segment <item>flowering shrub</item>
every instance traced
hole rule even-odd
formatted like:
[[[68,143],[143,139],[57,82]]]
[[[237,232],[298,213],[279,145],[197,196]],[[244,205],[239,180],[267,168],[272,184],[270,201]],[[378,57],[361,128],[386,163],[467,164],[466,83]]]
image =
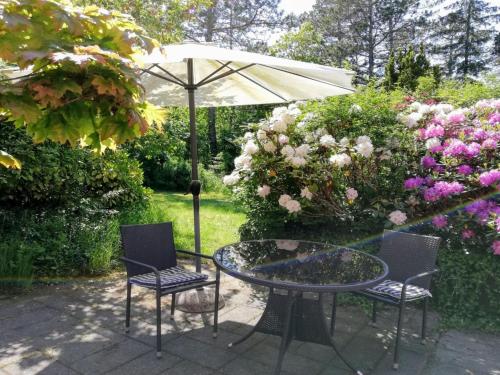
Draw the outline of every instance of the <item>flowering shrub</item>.
[[[234,171],[223,179],[225,184],[232,187],[244,200],[250,212],[249,219],[252,225],[267,228],[270,222],[298,222],[304,225],[328,221],[352,222],[356,217],[362,216],[375,222],[380,229],[387,223],[390,212],[402,207],[403,181],[406,171],[405,165],[411,162],[410,137],[403,133],[405,127],[397,121],[396,113],[390,109],[391,103],[388,96],[380,98],[368,93],[357,94],[358,105],[351,97],[334,98],[318,103],[297,103],[284,107],[275,108],[271,116],[257,124],[251,125],[242,142],[242,154],[236,158]],[[399,148],[404,148],[409,152],[399,153]],[[396,221],[401,225],[401,214]],[[371,122],[370,127],[363,126]]]
[[[500,255],[500,242],[497,237],[500,230],[500,206],[498,202],[498,191],[500,184],[500,175],[498,149],[500,138],[500,100],[480,100],[470,108],[455,108],[448,104],[423,104],[416,101],[408,105],[400,116],[401,121],[410,129],[415,131],[417,146],[424,154],[421,158],[421,165],[416,175],[407,179],[404,183],[404,187],[409,193],[409,204],[407,210],[414,218],[440,213],[431,220],[434,227],[444,236],[444,232],[466,241],[484,242],[493,254]]]

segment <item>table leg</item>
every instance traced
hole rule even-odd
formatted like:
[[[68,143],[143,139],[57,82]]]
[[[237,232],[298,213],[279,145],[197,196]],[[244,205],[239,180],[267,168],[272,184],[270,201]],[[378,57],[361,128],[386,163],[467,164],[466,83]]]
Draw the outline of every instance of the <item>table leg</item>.
[[[344,357],[340,352],[337,347],[333,339],[333,337],[328,335],[330,343],[330,344],[339,358],[343,361],[346,366],[354,372],[352,373],[359,375],[363,375],[363,374],[360,370],[356,370]],[[320,319],[323,324],[325,332],[328,332],[329,328],[328,326],[328,322],[326,316],[324,312],[324,304],[323,293],[319,293],[319,300],[320,310],[319,308]]]
[[[275,370],[275,375],[279,375],[281,371],[282,364],[285,353],[290,343],[293,338],[293,325],[294,321],[293,317],[294,311],[295,299],[292,292],[288,291],[286,311],[285,319],[283,327],[283,333],[282,337],[279,351],[277,364]]]

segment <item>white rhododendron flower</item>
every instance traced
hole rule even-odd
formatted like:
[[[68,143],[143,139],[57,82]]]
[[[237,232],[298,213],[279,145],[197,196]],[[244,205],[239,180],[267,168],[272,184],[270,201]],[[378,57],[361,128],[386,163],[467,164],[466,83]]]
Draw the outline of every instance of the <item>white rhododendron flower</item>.
[[[406,117],[405,122],[407,127],[411,128],[415,127],[422,118],[424,116],[420,113],[418,112],[414,112],[412,113],[411,113]]]
[[[309,112],[305,114],[302,120],[302,121],[307,122],[308,122],[314,118],[315,116],[315,114],[311,112]]]
[[[232,174],[224,176],[223,181],[223,183],[227,186],[231,186],[236,184],[239,182],[240,178],[239,174],[237,172],[233,172]]]
[[[431,106],[426,104],[422,104],[418,110],[418,112],[422,114],[423,115],[427,114],[427,113],[431,112],[432,108]]]
[[[286,159],[291,165],[295,167],[299,167],[304,166],[307,162],[305,158],[297,156],[293,156],[291,157],[287,157]]]
[[[309,187],[303,187],[305,188],[301,189],[301,197],[305,198],[309,200],[311,200],[313,196],[313,193],[307,188]]]
[[[273,109],[272,116],[273,119],[276,119],[281,117],[281,115],[285,114],[287,111],[287,107],[281,106],[282,107],[277,107]]]
[[[355,200],[358,196],[359,195],[356,189],[352,188],[348,188],[346,191],[346,195],[347,199],[351,201]]]
[[[254,134],[250,132],[246,132],[244,135],[244,139],[246,140],[250,140],[254,139]]]
[[[283,134],[280,134],[278,138],[279,143],[281,144],[285,144],[289,142],[289,137]]]
[[[295,154],[295,150],[289,145],[285,145],[281,150],[281,154],[289,157],[293,157]]]
[[[285,207],[288,202],[292,199],[290,195],[284,194],[283,194],[279,197],[278,201],[279,205]]]
[[[371,141],[370,137],[366,136],[359,136],[358,138],[357,136],[356,143],[358,145],[364,143],[371,143]]]
[[[257,145],[251,140],[247,142],[244,147],[244,153],[248,155],[252,155],[258,152],[259,149]]]
[[[295,117],[299,116],[302,112],[300,109],[296,104],[293,103],[288,106],[288,114],[294,117]]]
[[[350,108],[349,113],[358,113],[362,111],[361,105],[360,107],[358,104],[353,104]]]
[[[418,111],[420,108],[422,104],[419,102],[416,101],[412,103],[409,107],[412,111]]]
[[[265,151],[270,153],[274,153],[275,152],[277,148],[275,144],[271,141],[269,141],[262,144],[262,145]]]
[[[290,200],[285,204],[285,208],[291,213],[299,212],[301,210],[301,206],[299,202],[295,200]]]
[[[320,144],[323,146],[327,147],[331,147],[335,145],[335,140],[331,135],[327,134],[320,137]]]
[[[234,159],[235,168],[238,169],[249,169],[251,168],[252,158],[249,156],[244,154],[239,156]]]
[[[364,142],[359,144],[354,148],[356,149],[358,153],[367,158],[370,157],[374,149],[374,148],[371,142]]]
[[[305,157],[310,151],[310,146],[307,144],[302,144],[302,145],[296,148],[295,151],[295,155],[301,157]]]
[[[425,144],[427,149],[430,150],[431,150],[437,147],[441,146],[441,142],[438,138],[434,137],[427,140]]]
[[[271,129],[276,132],[278,133],[282,133],[286,131],[287,129],[287,123],[279,119],[280,120],[275,120],[271,125]]]
[[[334,165],[340,168],[342,168],[347,165],[351,164],[352,160],[350,156],[348,154],[342,153],[341,154],[337,154],[330,157],[329,161]]]
[[[345,147],[349,146],[350,141],[349,140],[347,137],[343,137],[339,142],[339,144],[343,147]]]
[[[403,212],[399,210],[394,210],[396,211],[391,212],[389,216],[389,220],[396,225],[401,225],[405,223],[407,219],[407,215]]]
[[[449,113],[449,112],[453,111],[454,108],[453,105],[444,103],[440,103],[440,104],[435,105],[436,111],[437,111],[445,113]]]
[[[257,188],[257,193],[260,197],[264,198],[270,194],[271,190],[271,188],[267,185],[262,185]]]
[[[257,139],[260,141],[265,141],[267,138],[267,132],[261,129],[259,129],[256,134]]]

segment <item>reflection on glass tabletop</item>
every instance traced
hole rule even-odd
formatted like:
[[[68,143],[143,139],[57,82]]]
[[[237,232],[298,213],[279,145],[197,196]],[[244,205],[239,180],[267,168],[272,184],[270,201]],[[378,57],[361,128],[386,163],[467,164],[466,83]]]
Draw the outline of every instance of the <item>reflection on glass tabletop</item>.
[[[388,270],[387,266],[383,261],[376,257],[360,251],[334,245],[314,242],[290,240],[262,240],[258,241],[246,241],[226,246],[216,251],[214,258],[215,262],[227,273],[240,279],[265,286],[306,291],[326,292],[359,290],[378,284],[387,276]]]

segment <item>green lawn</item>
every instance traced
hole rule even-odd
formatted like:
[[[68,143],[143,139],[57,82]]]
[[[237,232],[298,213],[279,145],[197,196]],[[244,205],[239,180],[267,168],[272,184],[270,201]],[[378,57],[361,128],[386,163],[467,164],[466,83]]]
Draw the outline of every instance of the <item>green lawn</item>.
[[[238,229],[245,222],[246,218],[244,210],[240,208],[226,195],[219,193],[202,193],[200,203],[201,245],[202,252],[211,255],[216,250],[224,245],[239,241],[239,236]],[[163,211],[161,216],[173,222],[174,228],[175,244],[178,249],[194,250],[193,212],[192,205],[192,196],[180,193],[162,192],[156,192],[153,196],[153,203],[156,209]]]

